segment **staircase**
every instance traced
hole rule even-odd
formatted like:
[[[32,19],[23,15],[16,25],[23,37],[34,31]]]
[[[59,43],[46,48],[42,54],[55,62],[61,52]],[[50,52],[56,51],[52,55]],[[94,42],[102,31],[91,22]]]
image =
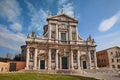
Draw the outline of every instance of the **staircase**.
[[[23,73],[21,72],[25,73],[23,72],[28,73],[36,73],[49,74],[69,74],[78,73],[82,73],[82,70],[68,70],[64,69],[58,70],[27,70],[23,69],[16,72],[18,72]]]
[[[117,72],[115,70],[108,68],[100,68],[98,69],[88,69],[84,70],[85,72],[90,73],[110,73]]]

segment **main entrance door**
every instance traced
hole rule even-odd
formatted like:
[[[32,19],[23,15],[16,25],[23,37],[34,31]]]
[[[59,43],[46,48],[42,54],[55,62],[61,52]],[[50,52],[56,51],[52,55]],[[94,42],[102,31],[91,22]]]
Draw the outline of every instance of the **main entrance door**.
[[[16,63],[10,63],[10,69],[8,70],[12,71],[16,71]]]
[[[40,69],[45,69],[45,60],[40,60]]]
[[[68,69],[67,64],[67,57],[62,57],[62,69]]]
[[[87,69],[86,61],[83,61],[83,69]]]

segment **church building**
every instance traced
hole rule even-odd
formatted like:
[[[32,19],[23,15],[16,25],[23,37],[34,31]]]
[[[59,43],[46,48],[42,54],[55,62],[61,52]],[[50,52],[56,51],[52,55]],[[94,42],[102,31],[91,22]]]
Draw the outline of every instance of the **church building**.
[[[72,70],[91,69],[95,69],[97,68],[96,53],[96,44],[93,38],[90,36],[85,40],[84,41],[78,33],[78,21],[74,16],[74,18],[69,16],[62,11],[61,13],[55,16],[48,15],[47,19],[47,25],[43,26],[44,32],[42,37],[38,37],[35,33],[36,32],[32,31],[32,34],[28,34],[26,41],[26,44],[22,46],[21,47],[22,60],[24,60],[26,61],[26,65],[25,69],[28,70]]]

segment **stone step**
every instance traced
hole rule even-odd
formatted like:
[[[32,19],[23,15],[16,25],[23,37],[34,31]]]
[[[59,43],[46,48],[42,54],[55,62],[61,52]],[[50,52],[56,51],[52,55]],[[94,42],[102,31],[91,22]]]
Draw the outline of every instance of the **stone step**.
[[[84,72],[93,73],[99,73],[97,72],[102,73],[110,73],[117,72],[115,70],[111,69],[87,69],[83,71],[86,71]]]
[[[16,72],[26,72],[30,73],[28,72],[35,73],[48,73],[52,74],[53,72],[53,74],[57,73],[60,74],[58,73],[63,74],[67,74],[78,73],[82,73],[82,70],[27,70],[23,69]]]

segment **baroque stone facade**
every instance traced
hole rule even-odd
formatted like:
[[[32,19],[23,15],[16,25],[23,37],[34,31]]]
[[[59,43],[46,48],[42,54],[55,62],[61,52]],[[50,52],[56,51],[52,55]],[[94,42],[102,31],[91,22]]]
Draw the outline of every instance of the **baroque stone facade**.
[[[26,65],[25,69],[27,70],[31,69],[35,70],[39,70],[43,69],[48,70],[57,70],[66,69],[71,70],[90,69],[97,68],[96,53],[96,44],[93,38],[92,39],[90,35],[87,39],[88,40],[83,40],[78,34],[78,22],[76,18],[73,18],[69,16],[62,12],[58,15],[54,16],[49,15],[47,19],[48,24],[43,27],[44,30],[43,37],[39,37],[34,33],[36,32],[32,31],[32,34],[27,36],[26,45],[21,46],[22,52],[22,60],[26,60]]]

